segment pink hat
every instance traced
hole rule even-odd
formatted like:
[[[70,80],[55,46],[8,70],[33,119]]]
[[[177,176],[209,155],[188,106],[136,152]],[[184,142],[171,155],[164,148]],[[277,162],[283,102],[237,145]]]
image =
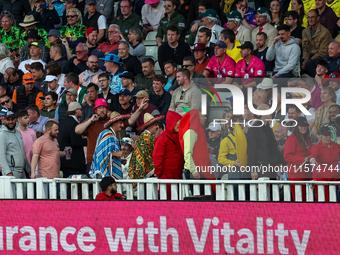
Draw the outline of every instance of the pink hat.
[[[106,100],[107,99],[101,98],[97,99],[95,102],[95,106],[93,110],[93,111],[97,110],[95,109],[101,106],[104,106],[108,108],[109,110],[109,107]]]
[[[159,2],[161,0],[145,0],[145,4],[154,4]]]

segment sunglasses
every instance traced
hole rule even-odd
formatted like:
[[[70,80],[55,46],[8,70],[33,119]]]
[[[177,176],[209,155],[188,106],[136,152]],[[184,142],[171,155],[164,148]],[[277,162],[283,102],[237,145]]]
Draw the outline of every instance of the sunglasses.
[[[169,7],[169,8],[173,6],[170,4],[166,4],[168,5],[163,5],[164,8]]]
[[[183,65],[183,68],[187,68],[191,66],[194,66],[192,65]]]
[[[183,100],[184,98],[184,92],[186,91],[182,90],[180,98],[180,100]]]
[[[6,104],[7,103],[9,103],[10,99],[7,100],[1,103],[2,106]]]
[[[67,15],[66,18],[73,18],[77,16],[78,15]]]
[[[35,79],[33,78],[30,78],[26,79],[23,80],[27,81],[33,81]]]
[[[2,11],[1,14],[2,15],[9,15],[11,13],[9,11],[5,10],[6,11]]]

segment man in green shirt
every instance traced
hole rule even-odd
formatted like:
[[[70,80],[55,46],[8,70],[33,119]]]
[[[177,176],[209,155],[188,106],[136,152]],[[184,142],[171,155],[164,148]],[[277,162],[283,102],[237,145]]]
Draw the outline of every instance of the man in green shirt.
[[[36,21],[33,15],[26,15],[22,23],[19,23],[20,26],[24,28],[25,31],[22,34],[22,38],[25,38],[27,35],[27,31],[31,29],[36,29],[38,32],[39,37],[40,35],[41,41],[46,47],[50,48],[50,44],[47,38],[48,34],[43,28],[38,28],[37,29],[36,24],[40,22]],[[21,45],[20,48],[23,46],[25,45]]]
[[[113,23],[113,24],[117,24],[120,28],[120,30],[126,41],[129,41],[128,38],[129,29],[133,27],[138,28],[142,31],[143,31],[143,29],[141,25],[142,23],[141,17],[135,13],[132,12],[133,6],[130,0],[124,0],[120,2],[121,14],[114,18]]]
[[[170,26],[177,26],[179,30],[179,34],[181,35],[179,40],[184,42],[185,30],[185,23],[186,21],[184,17],[176,12],[175,10],[177,6],[176,5],[176,0],[166,0],[165,3],[165,13],[164,17],[160,20],[159,26],[157,30],[156,40],[158,47],[162,45],[164,38],[164,42],[168,41],[167,40],[167,28]]]
[[[7,11],[3,11],[1,14],[0,19],[2,27],[2,29],[0,29],[0,43],[2,43],[6,44],[9,50],[14,51],[18,51],[20,47],[21,44],[26,44],[24,43],[21,36],[22,30],[19,28],[12,25],[15,24],[15,20],[13,15]]]

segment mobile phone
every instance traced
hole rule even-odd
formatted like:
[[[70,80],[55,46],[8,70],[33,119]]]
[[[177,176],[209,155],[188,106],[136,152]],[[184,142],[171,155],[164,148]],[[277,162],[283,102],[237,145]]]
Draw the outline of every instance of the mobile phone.
[[[40,4],[40,9],[47,9],[48,8],[48,4]]]
[[[44,100],[46,99],[43,97],[39,97],[39,99]]]

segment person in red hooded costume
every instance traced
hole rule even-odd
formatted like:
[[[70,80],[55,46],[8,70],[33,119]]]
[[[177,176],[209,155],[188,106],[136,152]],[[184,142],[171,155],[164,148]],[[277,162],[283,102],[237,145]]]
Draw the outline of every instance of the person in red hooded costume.
[[[211,163],[208,148],[204,127],[202,125],[200,119],[204,118],[206,117],[200,114],[199,110],[195,109],[191,110],[187,108],[183,107],[184,111],[188,112],[182,117],[179,126],[179,137],[182,150],[184,153],[184,158],[185,162],[184,167],[186,170],[190,171],[190,176],[193,176],[193,178],[198,179],[214,180],[215,178],[213,173],[208,170],[208,166],[211,166]],[[212,190],[215,194],[215,185],[212,185]]]
[[[182,172],[184,164],[184,158],[179,139],[179,124],[182,117],[181,115],[173,111],[168,111],[166,118],[166,124],[165,131],[160,134],[156,141],[153,153],[154,168],[154,172],[159,179],[182,179]],[[171,199],[171,185],[167,183],[167,195],[168,199]]]

